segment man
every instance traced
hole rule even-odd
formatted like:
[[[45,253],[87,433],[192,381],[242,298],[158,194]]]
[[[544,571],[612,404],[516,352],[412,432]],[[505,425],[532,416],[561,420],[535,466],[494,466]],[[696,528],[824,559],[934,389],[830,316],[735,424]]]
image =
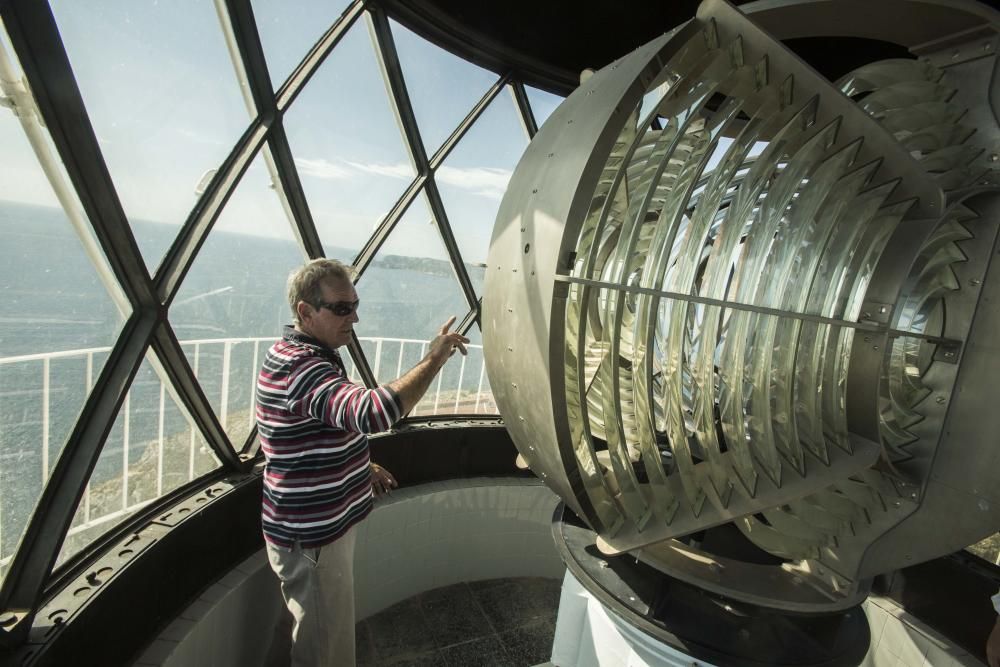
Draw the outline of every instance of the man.
[[[468,339],[449,329],[456,318],[449,319],[430,343],[427,355],[408,372],[388,384],[370,390],[350,382],[337,349],[350,342],[360,303],[347,266],[335,260],[317,259],[300,268],[289,278],[288,297],[295,324],[285,329],[283,338],[268,351],[257,382],[257,421],[265,460],[262,524],[270,564],[280,581],[282,593],[292,617],[292,664],[296,666],[354,666],[354,610],[353,561],[356,525],[372,511],[374,489],[382,493],[397,484],[391,474],[370,462],[367,434],[386,430],[415,406],[455,349],[465,355]]]
[[[1000,616],[998,618],[988,639],[986,650],[988,663],[989,667],[1000,667]],[[1000,592],[992,597],[992,602],[996,612],[1000,615]]]

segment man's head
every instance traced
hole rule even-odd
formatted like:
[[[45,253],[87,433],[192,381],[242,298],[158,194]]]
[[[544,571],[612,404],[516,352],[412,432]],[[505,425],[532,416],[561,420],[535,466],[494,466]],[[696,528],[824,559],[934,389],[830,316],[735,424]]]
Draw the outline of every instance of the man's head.
[[[291,274],[288,283],[288,297],[296,328],[316,339],[331,349],[350,343],[354,323],[359,321],[357,314],[358,297],[352,282],[353,269],[338,261],[330,259],[316,259],[308,263]]]

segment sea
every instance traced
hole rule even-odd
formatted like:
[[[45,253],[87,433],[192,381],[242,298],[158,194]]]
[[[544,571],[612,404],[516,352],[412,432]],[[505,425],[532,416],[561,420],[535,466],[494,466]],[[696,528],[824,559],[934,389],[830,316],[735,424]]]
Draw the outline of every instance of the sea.
[[[2,240],[0,319],[0,568],[12,552],[52,470],[124,321],[62,209],[0,201],[0,233]],[[251,427],[252,385],[263,353],[291,319],[285,293],[287,275],[305,260],[295,241],[213,230],[191,267],[169,311],[169,320],[205,393],[238,448]],[[161,382],[154,365],[147,358],[135,378],[129,398],[105,444],[89,487],[104,491],[89,493],[77,513],[76,525],[141,504],[219,465]],[[421,357],[421,343],[401,343],[392,339],[428,340],[451,314],[461,320],[470,309],[446,260],[389,255],[378,256],[356,285],[361,302],[356,330],[380,382],[392,380]],[[482,376],[482,349],[474,346],[463,363],[457,357],[442,371],[436,407],[429,396],[417,410],[447,412],[454,402],[464,412],[489,384]],[[148,221],[132,221],[132,232],[152,274],[181,227]],[[358,249],[327,246],[326,255],[350,261]],[[12,357],[73,351],[91,350],[62,357],[10,361]],[[474,286],[481,289],[485,267],[466,265]],[[191,341],[264,338],[264,341],[229,344]],[[124,468],[152,471],[122,482]],[[166,453],[153,455],[152,443],[167,442]],[[382,338],[382,343],[364,342],[364,338]],[[479,344],[477,330],[469,334]]]

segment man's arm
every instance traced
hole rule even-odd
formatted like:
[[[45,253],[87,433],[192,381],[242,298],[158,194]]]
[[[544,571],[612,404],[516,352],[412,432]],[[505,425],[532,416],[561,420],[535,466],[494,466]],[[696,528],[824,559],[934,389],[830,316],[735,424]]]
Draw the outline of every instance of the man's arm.
[[[413,368],[397,379],[385,385],[396,392],[402,405],[402,414],[406,415],[415,407],[429,387],[431,382],[456,349],[463,354],[467,353],[465,346],[470,340],[456,332],[448,331],[456,319],[453,315],[442,327],[438,335],[430,342],[427,354]]]
[[[989,667],[1000,667],[1000,616],[998,618],[988,639],[986,649],[987,658]],[[1000,591],[992,599],[995,610],[1000,614]]]

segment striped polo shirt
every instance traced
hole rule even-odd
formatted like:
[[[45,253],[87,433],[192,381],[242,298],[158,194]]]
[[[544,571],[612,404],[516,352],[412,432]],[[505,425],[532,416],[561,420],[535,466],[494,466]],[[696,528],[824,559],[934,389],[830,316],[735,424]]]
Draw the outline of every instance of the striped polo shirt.
[[[369,389],[349,382],[340,356],[313,338],[287,326],[283,338],[269,349],[258,377],[256,414],[262,450],[266,458],[262,510],[262,523],[265,540],[276,546],[290,549],[296,541],[304,548],[318,547],[334,541],[371,511],[373,505],[369,450],[366,434],[388,430],[400,417],[402,407],[398,394],[387,387]]]

